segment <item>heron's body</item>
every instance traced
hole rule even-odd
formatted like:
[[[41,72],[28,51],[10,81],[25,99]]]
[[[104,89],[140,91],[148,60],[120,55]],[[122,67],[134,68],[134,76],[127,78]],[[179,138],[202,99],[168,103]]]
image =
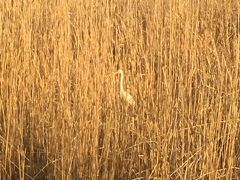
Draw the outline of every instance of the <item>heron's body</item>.
[[[135,106],[136,103],[135,102],[133,98],[129,93],[125,91],[123,87],[123,83],[124,75],[122,70],[118,70],[118,71],[117,73],[121,75],[120,78],[120,98],[124,100],[127,104],[131,106]]]

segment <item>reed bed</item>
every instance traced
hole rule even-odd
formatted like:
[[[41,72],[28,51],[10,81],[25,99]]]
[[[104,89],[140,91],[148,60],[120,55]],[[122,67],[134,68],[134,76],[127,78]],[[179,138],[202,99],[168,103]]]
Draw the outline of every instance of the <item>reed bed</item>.
[[[49,0],[0,1],[0,173],[1,179],[202,179],[236,179],[240,177],[240,141],[239,137],[240,103],[240,59],[239,55],[240,45],[240,4],[238,0],[168,0],[97,0],[72,0],[50,1]],[[119,99],[119,80],[113,73],[121,68],[125,72],[125,86],[136,100],[138,106],[132,110]]]

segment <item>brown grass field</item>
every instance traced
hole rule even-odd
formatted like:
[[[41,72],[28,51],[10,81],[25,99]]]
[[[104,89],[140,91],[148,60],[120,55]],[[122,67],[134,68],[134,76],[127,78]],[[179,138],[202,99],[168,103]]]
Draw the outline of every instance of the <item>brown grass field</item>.
[[[240,175],[240,25],[240,0],[234,0],[54,0],[2,0],[0,4],[0,179],[63,179],[139,179],[238,179]],[[119,96],[119,79],[113,73],[122,68],[125,74],[125,87],[131,94],[137,103],[136,108],[127,107]]]

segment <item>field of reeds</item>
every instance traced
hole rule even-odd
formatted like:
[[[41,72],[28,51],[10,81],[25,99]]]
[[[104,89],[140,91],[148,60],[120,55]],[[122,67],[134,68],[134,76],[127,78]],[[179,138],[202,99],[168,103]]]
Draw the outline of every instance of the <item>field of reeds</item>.
[[[91,0],[18,0],[14,1],[6,0],[0,2],[0,179],[144,179],[238,179],[240,175],[240,52],[240,2],[236,0]],[[120,68],[125,72],[124,87],[134,98],[137,104],[135,108],[128,107],[119,96],[119,77],[113,74]]]

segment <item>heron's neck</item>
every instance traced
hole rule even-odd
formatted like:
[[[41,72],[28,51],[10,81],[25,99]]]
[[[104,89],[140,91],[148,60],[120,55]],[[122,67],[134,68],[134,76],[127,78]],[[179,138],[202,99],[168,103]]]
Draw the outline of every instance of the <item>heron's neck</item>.
[[[124,91],[123,86],[123,82],[124,76],[125,75],[121,74],[120,79],[120,91]]]

